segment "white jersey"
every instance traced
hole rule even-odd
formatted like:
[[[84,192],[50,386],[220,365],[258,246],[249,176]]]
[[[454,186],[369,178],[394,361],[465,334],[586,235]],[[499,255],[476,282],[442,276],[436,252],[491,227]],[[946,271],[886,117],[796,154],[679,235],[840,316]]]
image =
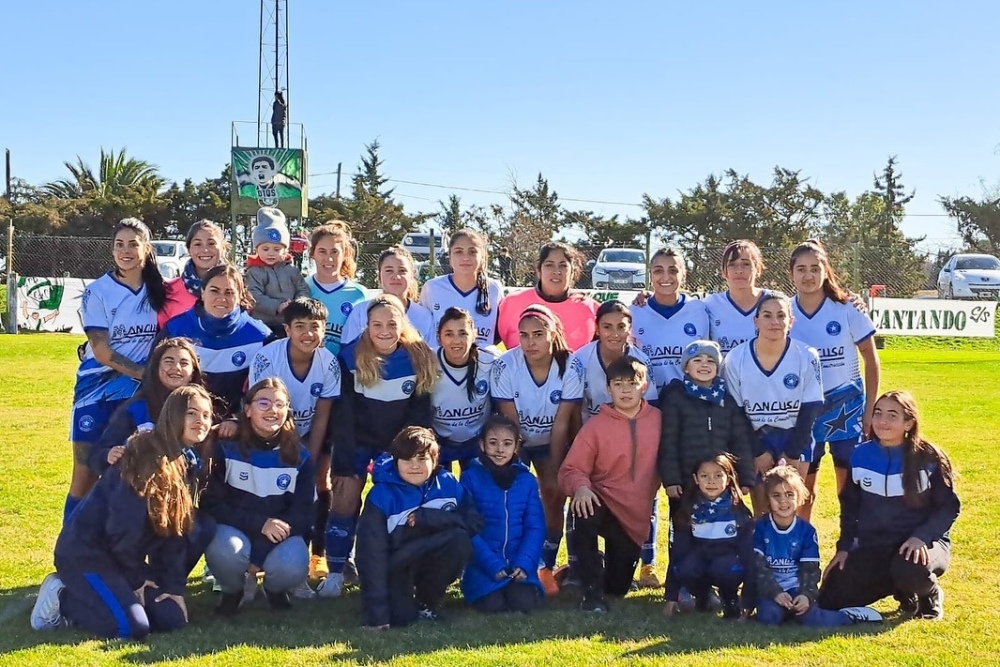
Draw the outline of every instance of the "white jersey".
[[[81,299],[80,315],[84,331],[101,330],[107,332],[109,346],[111,350],[140,365],[144,365],[149,356],[158,330],[157,313],[148,302],[145,284],[136,291],[121,283],[110,272],[86,286]],[[138,382],[131,377],[125,376],[99,362],[88,344],[78,370],[74,398],[74,405],[83,405],[102,400],[118,400],[130,398],[138,387]]]
[[[741,310],[732,300],[728,291],[713,293],[706,297],[703,302],[708,310],[710,318],[710,330],[709,339],[719,344],[723,358],[735,347],[745,342],[756,338],[757,333],[754,321],[757,305],[771,291],[763,290],[757,302],[747,311]]]
[[[817,310],[809,316],[801,309],[797,298],[792,298],[792,313],[794,317],[790,336],[818,350],[822,367],[822,382],[827,395],[849,384],[860,387],[861,381],[859,357],[857,346],[875,333],[875,326],[867,314],[861,312],[850,303],[839,303],[826,297]]]
[[[794,339],[788,339],[784,353],[773,370],[769,372],[763,370],[758,361],[754,347],[754,341],[745,342],[732,350],[723,362],[723,373],[729,390],[738,404],[742,406],[756,431],[768,426],[772,429],[790,430],[794,427],[801,405],[807,403],[823,403],[824,397],[819,356],[816,350]]]
[[[581,361],[584,371],[584,389],[582,418],[583,424],[599,412],[601,405],[611,403],[611,397],[608,391],[606,369],[598,352],[599,341],[593,341],[574,353]],[[634,357],[649,368],[650,364],[649,359],[643,351],[633,345],[628,345],[624,354]],[[654,404],[658,396],[657,388],[651,377],[644,398]]]
[[[581,401],[583,397],[583,365],[575,355],[570,354],[563,377],[559,378],[557,361],[553,358],[546,380],[540,385],[536,384],[524,357],[523,350],[519,347],[506,353],[493,363],[492,397],[496,401],[512,401],[517,410],[524,447],[538,447],[550,444],[551,433],[559,406],[563,403]]]
[[[443,351],[439,348],[436,354],[441,371],[431,396],[432,416],[432,428],[438,436],[456,445],[478,438],[491,412],[490,386],[494,362],[500,354],[495,348],[489,349],[479,348],[476,374],[472,379],[474,390],[473,399],[468,398],[467,367],[454,367],[447,363]]]
[[[341,392],[341,373],[338,361],[325,347],[320,347],[314,352],[311,365],[305,377],[299,378],[292,369],[288,339],[282,339],[266,345],[257,352],[250,365],[248,386],[252,386],[259,381],[271,377],[279,377],[288,388],[290,407],[299,437],[304,437],[311,431],[317,399],[333,399],[339,397]]]
[[[463,292],[457,287],[450,274],[429,280],[423,287],[420,297],[420,303],[432,313],[435,331],[445,311],[450,307],[461,308],[469,312],[474,321],[477,333],[477,344],[481,346],[492,345],[495,340],[499,305],[503,295],[503,286],[497,279],[487,278],[487,288],[489,299],[490,311],[484,315],[476,311],[476,307],[479,291],[474,287],[470,292]]]
[[[429,310],[417,302],[410,301],[405,312],[407,318],[421,336],[425,343],[432,348],[438,347],[434,318]],[[341,338],[341,347],[356,340],[367,326],[367,308],[372,299],[368,299],[354,306],[343,327]]]
[[[652,297],[642,306],[632,306],[630,310],[632,318],[632,333],[641,349],[647,356],[651,365],[651,377],[658,391],[673,379],[680,379],[684,376],[680,363],[683,350],[690,342],[709,337],[709,313],[702,301],[682,294],[674,307],[652,306]]]

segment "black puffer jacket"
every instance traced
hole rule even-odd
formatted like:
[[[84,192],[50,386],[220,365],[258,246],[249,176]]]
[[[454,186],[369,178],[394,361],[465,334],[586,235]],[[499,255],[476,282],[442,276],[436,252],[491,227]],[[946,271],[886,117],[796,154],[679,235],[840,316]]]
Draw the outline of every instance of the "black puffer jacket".
[[[737,458],[736,468],[740,486],[744,487],[753,486],[755,482],[752,453],[752,444],[756,436],[743,410],[728,392],[719,406],[687,394],[682,380],[676,379],[661,389],[659,404],[662,415],[661,440],[658,455],[658,470],[664,487],[676,485],[685,486],[694,472],[694,466],[703,459],[722,453],[728,453]]]

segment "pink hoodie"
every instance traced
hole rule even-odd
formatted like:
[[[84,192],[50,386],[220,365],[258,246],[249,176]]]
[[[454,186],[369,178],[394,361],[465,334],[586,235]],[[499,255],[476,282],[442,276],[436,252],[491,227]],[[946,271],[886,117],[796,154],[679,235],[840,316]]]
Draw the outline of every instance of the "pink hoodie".
[[[617,519],[628,536],[639,546],[648,538],[651,506],[661,482],[657,468],[657,459],[661,430],[661,414],[659,409],[644,402],[635,419],[630,419],[607,404],[602,406],[598,414],[587,421],[576,437],[559,471],[558,480],[561,491],[571,497],[582,487],[590,488]]]
[[[158,314],[158,324],[160,329],[163,329],[166,322],[175,316],[186,312],[194,307],[197,302],[197,298],[188,291],[182,279],[178,277],[166,282],[165,286],[167,299],[163,307]]]

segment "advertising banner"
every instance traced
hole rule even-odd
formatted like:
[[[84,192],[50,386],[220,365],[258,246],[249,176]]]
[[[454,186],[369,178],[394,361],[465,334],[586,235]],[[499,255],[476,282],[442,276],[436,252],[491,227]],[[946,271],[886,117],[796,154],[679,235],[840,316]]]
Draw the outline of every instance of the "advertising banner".
[[[969,337],[993,338],[995,334],[995,316],[998,302],[945,300],[939,299],[907,299],[873,298],[869,315],[875,324],[878,335]]]
[[[19,331],[64,332],[83,334],[83,328],[79,313],[82,295],[86,285],[93,281],[74,278],[54,278],[20,277],[17,282],[17,325]]]
[[[289,217],[300,218],[308,214],[308,194],[306,180],[307,169],[305,151],[298,149],[274,148],[233,148],[232,153],[232,170],[234,181],[231,197],[232,211],[239,215],[255,215],[259,208],[266,206],[277,207]]]

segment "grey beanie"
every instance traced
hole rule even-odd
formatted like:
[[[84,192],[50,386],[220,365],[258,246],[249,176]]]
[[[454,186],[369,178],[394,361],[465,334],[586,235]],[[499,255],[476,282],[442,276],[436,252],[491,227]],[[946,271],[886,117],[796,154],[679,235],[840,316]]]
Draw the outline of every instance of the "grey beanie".
[[[689,361],[696,356],[701,355],[707,355],[713,359],[717,365],[721,364],[721,351],[719,346],[716,342],[708,340],[697,340],[685,346],[682,352],[681,359],[681,370],[686,373],[686,367]]]
[[[286,222],[286,217],[279,209],[272,207],[261,207],[256,214],[257,223],[252,234],[253,247],[255,248],[264,243],[279,243],[288,248],[290,244],[290,234]]]

